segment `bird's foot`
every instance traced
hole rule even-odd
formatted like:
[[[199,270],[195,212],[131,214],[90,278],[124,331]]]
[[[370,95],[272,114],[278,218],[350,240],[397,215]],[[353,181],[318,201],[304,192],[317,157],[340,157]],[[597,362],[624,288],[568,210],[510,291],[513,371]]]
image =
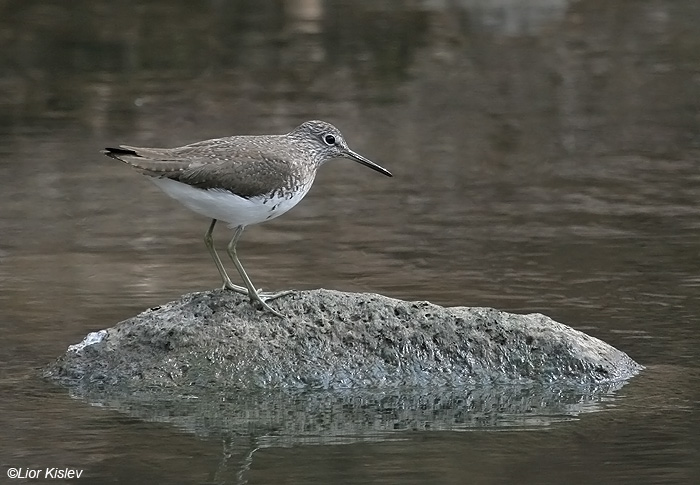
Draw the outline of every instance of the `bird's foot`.
[[[285,318],[286,316],[270,307],[267,302],[280,297],[290,294],[294,292],[293,290],[287,290],[279,292],[273,293],[260,292],[262,291],[257,292],[253,295],[249,295],[251,302],[259,304],[264,309],[268,311],[281,318]]]
[[[284,318],[284,315],[270,307],[266,302],[294,293],[294,290],[286,290],[278,292],[263,292],[261,288],[253,293],[246,288],[234,284],[230,281],[224,281],[222,289],[226,289],[249,296],[251,302],[256,303],[264,309],[276,315],[276,316]]]
[[[285,315],[275,310],[271,307],[260,297],[256,293],[256,295],[250,295],[251,303],[260,305],[264,311],[266,310],[275,315],[281,318],[285,318]]]
[[[223,284],[222,289],[227,289],[241,294],[248,295],[248,290],[244,287],[237,285],[233,284],[230,280],[228,281],[224,281]]]
[[[263,292],[261,288],[258,291],[258,296],[266,302],[291,294],[295,292],[294,290],[285,290],[278,292],[273,293],[271,292]]]

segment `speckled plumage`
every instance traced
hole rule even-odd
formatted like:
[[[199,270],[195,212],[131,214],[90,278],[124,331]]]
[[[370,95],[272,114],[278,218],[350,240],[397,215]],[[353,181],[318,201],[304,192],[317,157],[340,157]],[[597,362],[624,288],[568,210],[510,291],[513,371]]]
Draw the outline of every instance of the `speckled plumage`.
[[[175,148],[145,148],[122,145],[118,148],[107,148],[103,154],[126,163],[150,178],[163,191],[195,212],[213,219],[205,240],[224,282],[224,287],[247,293],[251,299],[260,302],[266,308],[275,313],[259,296],[236,257],[235,246],[245,226],[266,221],[279,216],[293,207],[306,195],[314,180],[316,172],[321,165],[334,158],[348,158],[391,177],[390,172],[351,150],[339,130],[329,123],[321,121],[307,121],[285,135],[234,136],[202,141]],[[211,235],[217,220],[223,220],[237,229],[227,251],[246,284],[247,289],[234,285],[229,279],[213,246]]]

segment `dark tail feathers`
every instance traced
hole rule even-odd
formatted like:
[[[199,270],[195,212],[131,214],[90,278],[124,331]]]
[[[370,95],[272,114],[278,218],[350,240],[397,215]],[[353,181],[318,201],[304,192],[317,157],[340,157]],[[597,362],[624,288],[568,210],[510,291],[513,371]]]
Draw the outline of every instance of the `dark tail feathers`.
[[[123,156],[125,155],[139,157],[138,153],[135,151],[130,149],[120,148],[107,147],[102,152],[103,154],[112,158],[119,159],[119,156]]]

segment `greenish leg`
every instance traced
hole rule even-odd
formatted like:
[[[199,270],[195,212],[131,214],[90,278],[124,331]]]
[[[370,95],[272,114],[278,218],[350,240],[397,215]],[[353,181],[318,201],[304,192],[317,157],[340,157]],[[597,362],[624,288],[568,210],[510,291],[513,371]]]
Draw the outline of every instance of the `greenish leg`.
[[[279,297],[292,293],[294,291],[285,291],[277,293],[260,293],[256,290],[237,256],[236,246],[245,226],[238,226],[235,230],[232,238],[228,245],[227,250],[229,256],[236,267],[248,290],[248,295],[251,301],[257,301],[266,309],[272,313],[280,317],[284,317],[285,316],[270,307],[266,302]]]
[[[227,289],[248,295],[248,291],[246,288],[233,284],[226,272],[224,267],[214,247],[212,234],[217,221],[216,219],[213,219],[204,237],[205,244],[209,251],[217,267],[223,282],[223,289]]]

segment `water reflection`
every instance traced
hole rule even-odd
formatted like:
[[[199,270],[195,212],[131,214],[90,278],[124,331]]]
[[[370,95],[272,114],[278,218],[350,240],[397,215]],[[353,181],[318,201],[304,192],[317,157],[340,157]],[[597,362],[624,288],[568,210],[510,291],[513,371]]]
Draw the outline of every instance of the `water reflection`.
[[[176,391],[130,392],[107,391],[86,393],[78,389],[71,391],[75,398],[148,421],[163,422],[201,437],[221,436],[246,450],[252,438],[258,447],[275,447],[302,444],[346,444],[361,441],[381,441],[401,439],[400,431],[457,431],[482,428],[535,428],[573,419],[582,414],[603,410],[607,401],[612,401],[614,393],[624,386],[624,381],[587,387],[544,385],[488,385],[472,388],[448,389],[418,389],[364,390],[296,393],[285,391],[235,392],[222,394],[193,390],[185,394]]]

